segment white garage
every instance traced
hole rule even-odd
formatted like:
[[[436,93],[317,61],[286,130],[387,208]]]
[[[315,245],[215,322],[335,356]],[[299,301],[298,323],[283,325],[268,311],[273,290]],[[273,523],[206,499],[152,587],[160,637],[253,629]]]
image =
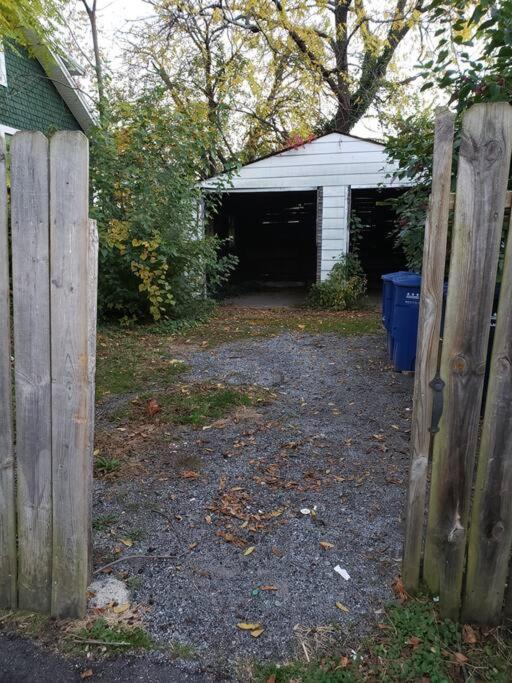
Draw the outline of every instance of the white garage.
[[[400,192],[400,184],[390,178],[393,167],[388,163],[383,145],[376,142],[338,133],[331,133],[314,139],[302,145],[264,157],[240,168],[224,191],[219,209],[208,229],[227,241],[240,262],[233,278],[239,283],[279,283],[308,285],[315,281],[325,279],[336,260],[350,249],[349,216],[356,214],[360,220],[359,253],[371,287],[380,283],[380,274],[404,267],[403,256],[396,248],[391,233],[394,223],[394,211],[388,200]],[[223,178],[219,176],[203,182],[203,191],[213,190]]]

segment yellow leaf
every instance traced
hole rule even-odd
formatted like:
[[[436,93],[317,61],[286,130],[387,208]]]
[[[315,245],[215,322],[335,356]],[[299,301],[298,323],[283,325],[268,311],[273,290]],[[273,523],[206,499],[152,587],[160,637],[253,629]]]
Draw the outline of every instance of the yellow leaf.
[[[253,623],[241,622],[237,624],[237,627],[242,630],[246,630],[251,631],[257,630],[261,628],[261,625],[258,623]]]
[[[350,612],[349,608],[344,605],[344,604],[340,602],[336,602],[336,607],[340,610],[347,613]]]
[[[248,547],[243,553],[244,556],[247,556],[254,552],[255,548],[254,546],[250,546],[252,547]]]
[[[121,539],[121,543],[127,547],[132,547],[133,545],[133,541],[130,539]]]
[[[256,629],[251,631],[250,634],[252,637],[257,638],[264,632],[264,628],[260,627]]]
[[[114,607],[113,610],[116,614],[120,614],[128,610],[130,606],[129,603],[124,603]]]

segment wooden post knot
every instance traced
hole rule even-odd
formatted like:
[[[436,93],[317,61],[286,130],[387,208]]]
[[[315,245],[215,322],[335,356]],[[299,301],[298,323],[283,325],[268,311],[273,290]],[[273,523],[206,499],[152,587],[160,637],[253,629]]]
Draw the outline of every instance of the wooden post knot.
[[[496,541],[500,541],[504,533],[505,529],[504,523],[500,520],[494,524],[492,528],[491,533],[490,535],[492,539]]]
[[[484,150],[484,156],[486,163],[488,167],[492,166],[497,160],[503,157],[504,153],[504,149],[503,145],[500,140],[495,139],[491,139],[485,143]]]
[[[462,354],[457,354],[452,360],[451,367],[452,365],[452,372],[455,374],[462,375],[467,373],[468,369],[468,361],[466,357]]]

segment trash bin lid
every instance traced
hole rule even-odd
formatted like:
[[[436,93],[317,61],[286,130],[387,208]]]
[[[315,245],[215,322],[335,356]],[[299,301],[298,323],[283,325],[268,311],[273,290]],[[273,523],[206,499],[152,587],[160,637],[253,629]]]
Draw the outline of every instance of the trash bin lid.
[[[410,271],[398,271],[390,273],[384,274],[381,277],[382,280],[387,280],[385,281],[391,280],[395,277],[403,275],[407,275],[410,274]]]
[[[397,287],[421,287],[421,276],[417,274],[411,273],[407,273],[409,274],[396,276],[393,279],[393,284]]]

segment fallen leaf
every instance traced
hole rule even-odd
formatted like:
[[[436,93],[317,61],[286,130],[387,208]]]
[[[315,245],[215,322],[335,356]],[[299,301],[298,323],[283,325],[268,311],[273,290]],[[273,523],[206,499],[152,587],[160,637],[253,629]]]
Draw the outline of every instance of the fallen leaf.
[[[267,678],[266,683],[276,683],[276,678],[275,674],[273,674]]]
[[[334,547],[334,544],[331,543],[326,541],[320,541],[319,544],[324,550],[328,550]]]
[[[261,585],[263,586],[259,586],[259,590],[264,591],[277,591],[278,589],[278,587],[273,585]]]
[[[146,408],[149,415],[152,416],[156,414],[161,411],[161,407],[156,400],[156,399],[153,398],[148,400]]]
[[[412,636],[408,639],[407,643],[413,647],[413,649],[416,649],[421,643],[422,642],[421,639],[416,636]]]
[[[250,631],[250,635],[255,638],[258,638],[264,631],[264,629],[260,627],[254,630]]]
[[[396,597],[402,605],[410,598],[404,587],[402,580],[398,575],[392,584],[392,587]]]
[[[129,609],[130,605],[129,603],[124,603],[113,607],[113,609],[114,613],[119,614],[123,613]]]
[[[455,652],[454,655],[455,662],[460,665],[467,663],[468,659],[463,653],[459,652]]]
[[[244,630],[253,631],[261,628],[261,624],[257,623],[239,622],[241,623],[237,623],[237,627],[242,630]]]
[[[121,543],[127,547],[131,547],[133,546],[133,542],[132,540],[127,538],[128,539],[121,539]]]
[[[201,475],[197,472],[192,470],[186,470],[182,472],[181,472],[180,476],[183,478],[190,479],[195,479],[199,477]]]
[[[255,549],[255,546],[251,546],[247,548],[243,553],[244,556],[247,556],[253,553]]]
[[[93,676],[93,670],[90,668],[85,670],[80,673],[80,678],[83,679],[89,678]]]
[[[347,667],[349,663],[349,658],[346,656],[344,656],[340,658],[339,665],[340,668],[347,668]]]
[[[473,644],[477,643],[478,639],[476,631],[468,624],[463,625],[463,639],[465,643],[469,644]]]
[[[336,602],[336,607],[340,610],[347,613],[350,612],[350,609],[340,602]]]

